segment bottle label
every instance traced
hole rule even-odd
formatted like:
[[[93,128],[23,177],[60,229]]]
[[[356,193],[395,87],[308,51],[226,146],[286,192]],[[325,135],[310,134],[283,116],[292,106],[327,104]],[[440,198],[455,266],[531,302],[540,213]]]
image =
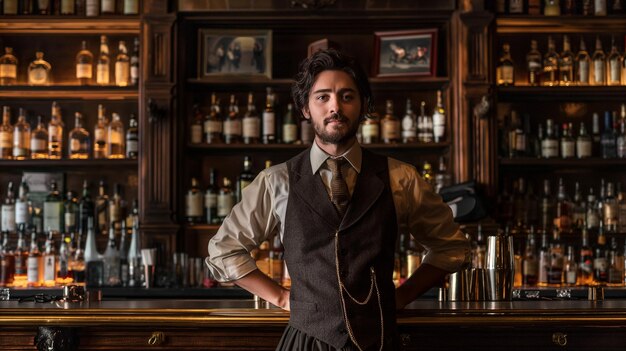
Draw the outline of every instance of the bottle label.
[[[382,127],[382,135],[383,139],[388,140],[396,140],[400,138],[400,125],[399,121],[395,120],[383,120]]]
[[[224,134],[226,135],[237,136],[241,136],[242,134],[242,124],[240,120],[236,120],[228,119],[224,121]]]
[[[314,138],[314,133],[313,128],[311,122],[310,124],[307,120],[303,120],[301,124],[301,140],[303,144],[311,144]]]
[[[243,121],[243,137],[246,138],[259,138],[260,136],[259,119],[257,118],[244,118]]]
[[[6,148],[11,149],[12,145],[12,133],[4,131],[0,131],[0,148]]]
[[[621,233],[626,233],[626,203],[622,204],[618,204],[618,232]]]
[[[107,64],[97,64],[96,73],[96,80],[97,84],[109,84],[110,80],[110,76],[109,65]]]
[[[297,140],[298,132],[297,125],[295,124],[284,124],[283,127],[283,142],[286,143],[292,143],[296,141]]]
[[[106,143],[106,130],[102,128],[96,128],[94,132],[94,139],[97,144],[100,143],[102,143],[103,147]]]
[[[553,157],[558,157],[558,142],[555,140],[543,140],[541,144],[542,146],[542,157],[546,158]]]
[[[187,217],[201,217],[203,214],[203,197],[201,191],[193,194],[188,194],[186,197],[186,207],[185,212]]]
[[[29,210],[28,212],[29,207],[28,203],[24,201],[17,201],[15,205],[15,220],[17,226],[17,224],[28,223],[29,221]]]
[[[16,230],[16,218],[15,207],[13,204],[9,205],[4,204],[1,208],[1,214],[2,218],[1,221],[1,225],[2,231],[6,231],[13,232]]]
[[[234,205],[234,195],[233,197],[231,193],[227,194],[222,194],[218,195],[217,200],[217,213],[218,217],[225,217],[229,214],[232,209]]]
[[[86,16],[98,16],[99,14],[99,1],[97,0],[86,0]]]
[[[218,207],[217,206],[217,194],[213,193],[206,193],[204,199],[204,204],[205,208],[209,209]]]
[[[129,15],[138,14],[138,0],[124,0],[124,8],[123,12],[125,15]]]
[[[591,157],[592,149],[592,145],[591,140],[578,140],[576,143],[576,147],[577,157],[580,158],[584,158]]]
[[[567,270],[565,276],[565,282],[568,284],[576,284],[577,280],[577,273],[579,273],[575,270]]]
[[[58,130],[58,127],[50,124],[48,127],[48,133],[50,142],[51,141],[58,141],[56,138]]]
[[[16,79],[17,75],[17,69],[16,65],[12,64],[0,64],[0,78],[9,78]]]
[[[594,79],[596,84],[604,84],[605,82],[605,62],[601,60],[597,60],[593,62],[594,66]]]
[[[61,14],[74,14],[75,10],[74,11],[75,5],[75,1],[73,0],[62,0],[61,3]]]
[[[515,140],[515,150],[520,153],[522,153],[522,154],[526,152],[526,135],[522,133],[516,133]]]
[[[115,11],[115,0],[102,0],[101,5],[101,12],[104,13],[114,13]]]
[[[127,138],[126,147],[127,155],[134,154],[136,154],[138,151],[138,142],[135,140],[128,140]]]
[[[379,126],[376,124],[363,124],[362,129],[363,140],[368,140],[379,137]]]
[[[46,84],[48,80],[47,77],[47,71],[43,68],[34,68],[36,69],[31,69],[28,73],[28,79],[30,84],[35,85],[39,85]]]
[[[17,149],[22,149],[23,151],[24,153],[27,142],[30,136],[29,133],[21,132],[15,132],[13,136],[13,144],[14,150]],[[18,155],[13,155],[16,156]]]
[[[222,129],[223,125],[221,121],[207,120],[204,123],[205,134],[218,133],[222,133]]]
[[[44,281],[54,281],[56,276],[56,259],[54,255],[45,255],[43,260],[44,268]]]
[[[621,75],[621,67],[619,59],[614,59],[609,61],[609,73],[610,75],[608,84],[618,84],[620,83]]]
[[[510,0],[509,3],[509,13],[513,14],[514,13],[519,14],[523,13],[523,0]]]
[[[18,0],[4,0],[4,14],[7,15],[16,15],[18,12]]]
[[[135,84],[138,80],[139,74],[139,69],[137,66],[133,65],[131,65],[130,69],[130,73],[131,83]]]
[[[76,66],[76,78],[79,78],[92,79],[93,74],[92,71],[92,64],[84,63],[77,63]]]
[[[194,144],[198,144],[202,142],[202,126],[198,124],[195,124],[191,126],[191,143]]]
[[[121,86],[127,86],[129,83],[129,77],[130,71],[129,62],[119,62],[119,61],[115,63],[115,79],[116,85]]]
[[[573,140],[563,140],[561,144],[561,149],[562,157],[565,158],[575,157],[575,144]]]
[[[27,259],[27,279],[28,283],[37,283],[39,280],[39,266],[40,262],[39,257],[35,256],[29,256]]]
[[[578,77],[579,83],[588,84],[589,82],[589,62],[587,61],[580,61],[578,67],[578,71],[579,75]]]
[[[32,138],[30,142],[31,150],[33,152],[45,152],[46,150],[46,145],[47,141],[45,140],[40,139]]]
[[[75,227],[76,223],[76,217],[75,213],[71,212],[66,212],[64,216],[65,220],[65,227],[68,228]]]
[[[505,83],[511,84],[513,81],[514,74],[514,70],[513,66],[507,66],[509,65],[505,66],[502,66],[498,68],[500,70],[501,74],[501,80]],[[433,117],[434,119],[434,114]]]
[[[60,231],[62,230],[61,225],[61,214],[62,204],[59,202],[44,202],[44,227],[47,232],[48,229],[53,230]]]
[[[608,263],[606,258],[604,257],[596,257],[598,258],[594,258],[593,264],[594,268],[594,270],[601,272],[606,272],[608,268]]]
[[[109,134],[109,143],[112,144],[122,144],[122,141],[123,139],[121,131],[111,130]]]
[[[70,150],[71,152],[75,152],[80,151],[81,147],[81,144],[79,140],[75,139],[71,139],[70,142]]]
[[[524,277],[525,276],[534,276],[536,277],[538,273],[538,263],[536,259],[525,259],[523,262],[522,269]]]
[[[275,113],[273,112],[263,112],[263,135],[275,135]]]

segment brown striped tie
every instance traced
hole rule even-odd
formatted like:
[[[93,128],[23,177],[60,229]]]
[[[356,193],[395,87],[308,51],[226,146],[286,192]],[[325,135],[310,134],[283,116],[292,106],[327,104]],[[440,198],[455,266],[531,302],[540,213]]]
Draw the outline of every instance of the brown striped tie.
[[[327,161],[328,166],[332,173],[332,177],[330,185],[331,189],[331,201],[341,217],[343,217],[348,205],[350,197],[347,184],[342,174],[341,167],[347,161],[342,157],[336,159],[328,158]]]

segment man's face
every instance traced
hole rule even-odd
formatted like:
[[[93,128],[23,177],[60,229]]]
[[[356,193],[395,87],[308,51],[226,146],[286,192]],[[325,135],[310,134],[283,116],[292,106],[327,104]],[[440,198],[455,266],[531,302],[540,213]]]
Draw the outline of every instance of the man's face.
[[[362,107],[362,102],[356,85],[352,77],[343,71],[329,70],[319,73],[311,90],[307,106],[302,111],[305,117],[310,118],[317,138],[324,143],[331,144],[342,144],[352,139],[356,134],[359,125]]]

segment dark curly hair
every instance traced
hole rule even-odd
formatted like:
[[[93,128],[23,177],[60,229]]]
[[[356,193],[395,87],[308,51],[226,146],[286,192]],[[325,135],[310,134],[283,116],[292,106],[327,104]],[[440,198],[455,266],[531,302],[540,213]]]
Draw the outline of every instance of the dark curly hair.
[[[309,95],[318,74],[327,70],[336,70],[345,72],[352,77],[357,87],[363,106],[363,115],[371,110],[372,106],[372,93],[367,75],[355,58],[352,57],[331,48],[332,49],[321,50],[301,62],[299,72],[295,78],[295,82],[292,87],[292,97],[297,111],[302,111],[308,104]]]

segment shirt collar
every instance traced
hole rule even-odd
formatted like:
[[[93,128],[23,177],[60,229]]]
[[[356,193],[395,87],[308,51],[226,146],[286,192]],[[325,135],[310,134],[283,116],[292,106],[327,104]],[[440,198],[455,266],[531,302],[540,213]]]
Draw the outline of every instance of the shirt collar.
[[[362,152],[360,144],[356,142],[343,154],[339,157],[344,157],[349,163],[356,171],[359,174],[361,170],[362,156]],[[319,147],[315,141],[314,141],[310,151],[310,157],[311,167],[314,175],[331,155],[328,154]]]

